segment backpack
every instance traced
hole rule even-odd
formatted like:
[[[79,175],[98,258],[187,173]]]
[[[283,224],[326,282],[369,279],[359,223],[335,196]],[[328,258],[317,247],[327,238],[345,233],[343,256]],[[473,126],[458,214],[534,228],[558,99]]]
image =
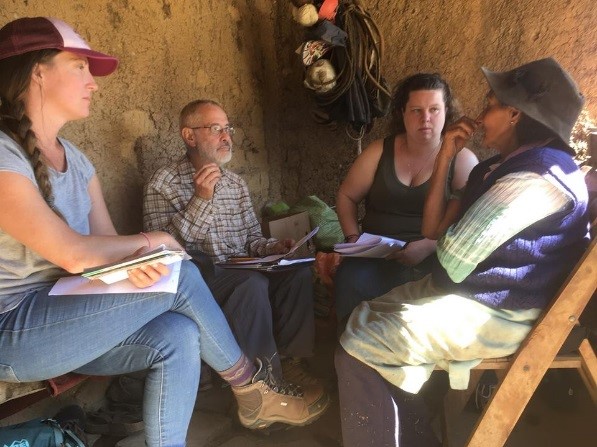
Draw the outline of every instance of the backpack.
[[[63,429],[54,419],[35,419],[26,422],[4,427],[0,427],[0,447],[85,447],[85,445],[71,430]]]

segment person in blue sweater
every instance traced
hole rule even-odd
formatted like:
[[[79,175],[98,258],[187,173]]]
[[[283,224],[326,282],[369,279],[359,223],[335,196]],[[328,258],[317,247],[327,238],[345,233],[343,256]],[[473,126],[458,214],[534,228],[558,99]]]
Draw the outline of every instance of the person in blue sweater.
[[[572,268],[588,245],[587,188],[568,144],[572,128],[582,108],[583,99],[570,75],[553,59],[547,57],[505,72],[483,71],[490,87],[485,107],[476,120],[464,117],[447,129],[435,163],[424,211],[422,230],[424,237],[437,240],[438,262],[427,277],[395,288],[379,298],[361,303],[352,313],[340,341],[335,360],[338,377],[344,447],[382,446],[423,447],[440,445],[431,428],[419,391],[436,365],[448,371],[452,389],[467,388],[469,370],[483,359],[506,356],[515,352]],[[499,153],[473,168],[463,192],[446,197],[445,191],[450,163],[476,131],[483,131],[483,145]]]

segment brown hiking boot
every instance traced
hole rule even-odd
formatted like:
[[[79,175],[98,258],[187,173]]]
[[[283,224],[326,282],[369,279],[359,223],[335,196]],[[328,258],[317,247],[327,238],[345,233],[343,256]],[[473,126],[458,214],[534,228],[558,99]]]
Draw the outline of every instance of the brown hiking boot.
[[[281,360],[282,373],[285,380],[303,387],[321,385],[321,380],[313,376],[307,369],[305,361],[299,358],[285,358]]]
[[[252,429],[265,428],[276,422],[284,423],[297,426],[307,425],[322,415],[329,405],[329,397],[321,385],[302,387],[289,383],[278,381],[273,377],[271,364],[265,365],[260,359],[256,359],[258,370],[249,385],[232,388],[238,404],[238,413],[241,424],[246,427]]]

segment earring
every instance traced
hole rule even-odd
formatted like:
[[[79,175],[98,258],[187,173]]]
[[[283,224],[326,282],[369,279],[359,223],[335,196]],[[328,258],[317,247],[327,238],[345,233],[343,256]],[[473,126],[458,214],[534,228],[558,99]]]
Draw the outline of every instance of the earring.
[[[514,121],[510,121],[510,124],[513,125],[514,123]]]

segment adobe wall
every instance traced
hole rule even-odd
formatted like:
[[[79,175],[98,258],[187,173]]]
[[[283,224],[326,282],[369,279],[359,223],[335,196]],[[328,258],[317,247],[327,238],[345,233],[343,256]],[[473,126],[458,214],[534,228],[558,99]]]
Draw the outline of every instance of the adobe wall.
[[[62,134],[77,144],[90,158],[97,168],[111,214],[118,230],[125,233],[139,231],[141,227],[141,202],[143,181],[159,166],[181,155],[184,151],[178,133],[178,113],[185,104],[194,99],[206,97],[219,101],[229,110],[231,120],[239,130],[235,136],[236,152],[230,167],[247,179],[257,203],[262,203],[269,193],[268,155],[265,144],[263,116],[264,98],[263,90],[267,79],[266,60],[274,58],[267,54],[272,33],[273,19],[268,0],[245,1],[195,0],[49,0],[39,1],[17,0],[0,0],[0,20],[2,24],[17,17],[42,15],[58,17],[70,24],[95,48],[121,58],[119,69],[112,76],[96,79],[101,89],[94,96],[90,118],[66,126]]]
[[[407,1],[401,0],[363,0],[363,4],[376,21],[385,39],[385,52],[382,73],[392,87],[403,77],[422,71],[439,71],[449,81],[466,114],[475,117],[478,113],[488,87],[479,68],[484,65],[493,70],[505,70],[538,58],[553,56],[573,75],[585,96],[592,120],[597,122],[597,18],[594,2],[587,0],[527,0],[521,1],[499,0],[447,1],[427,0]],[[290,200],[314,193],[330,203],[334,203],[336,191],[357,153],[357,143],[346,136],[343,125],[336,132],[314,124],[308,114],[314,103],[308,90],[302,87],[303,74],[299,58],[293,52],[302,42],[304,28],[283,17],[284,6],[279,2],[278,57],[285,69],[283,96],[281,102],[285,106],[280,132],[284,135],[281,158],[287,161],[286,170],[295,171],[299,174],[282,182],[282,195]],[[374,139],[383,137],[387,131],[389,119],[378,120],[372,131],[362,139],[363,148]],[[475,150],[484,159],[488,154],[484,151]]]
[[[312,193],[333,204],[336,190],[356,152],[356,143],[346,136],[343,128],[333,131],[314,123],[309,114],[314,103],[303,85],[302,63],[294,52],[302,41],[303,29],[291,19],[290,0],[175,0],[43,0],[0,0],[0,23],[22,16],[52,15],[71,23],[94,48],[116,55],[122,62],[115,75],[97,79],[101,89],[94,97],[91,118],[68,125],[62,133],[86,152],[97,168],[115,225],[123,233],[139,231],[141,223],[141,195],[143,181],[155,168],[183,153],[178,134],[177,114],[182,106],[194,98],[209,97],[225,105],[238,132],[235,137],[236,153],[229,167],[247,178],[258,211],[267,199],[285,199],[288,203]],[[378,24],[386,40],[383,74],[391,85],[404,76],[419,71],[440,71],[448,78],[468,114],[477,112],[486,89],[479,67],[483,64],[493,69],[505,69],[541,56],[553,55],[574,75],[586,95],[593,120],[597,118],[596,33],[593,1],[531,0],[522,2],[475,0],[466,2],[427,0],[410,1],[388,0],[362,0]],[[363,141],[363,145],[384,134],[388,120],[380,120]]]

